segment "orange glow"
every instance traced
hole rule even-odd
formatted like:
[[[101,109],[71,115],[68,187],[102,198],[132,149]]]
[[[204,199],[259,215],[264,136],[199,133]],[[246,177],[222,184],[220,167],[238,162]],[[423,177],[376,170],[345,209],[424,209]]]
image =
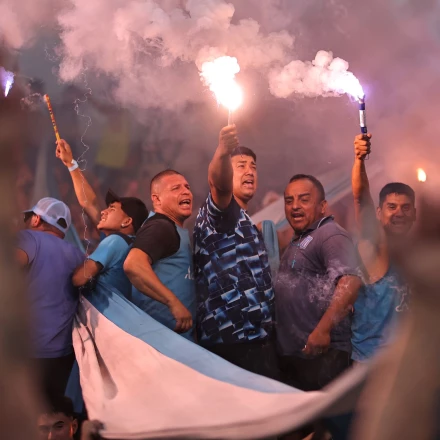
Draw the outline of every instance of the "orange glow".
[[[422,168],[418,168],[417,171],[417,177],[419,182],[425,182],[427,178],[427,176],[425,172]]]

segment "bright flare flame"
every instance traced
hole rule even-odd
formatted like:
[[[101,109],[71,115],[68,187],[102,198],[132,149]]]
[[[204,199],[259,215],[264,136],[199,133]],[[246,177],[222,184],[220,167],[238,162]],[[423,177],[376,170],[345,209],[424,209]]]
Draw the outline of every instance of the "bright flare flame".
[[[8,80],[5,85],[5,96],[6,98],[13,84],[13,81],[12,80]]]
[[[236,58],[227,56],[222,56],[212,61],[203,63],[200,75],[208,87],[214,94],[218,103],[224,106],[231,112],[235,111],[242,103],[243,99],[243,95],[241,87],[235,82],[235,76],[240,70],[240,68]]]
[[[427,176],[425,172],[422,168],[418,168],[417,171],[417,177],[419,182],[425,182],[427,178]]]
[[[4,92],[4,96],[7,97],[9,92],[11,89],[14,82],[14,74],[11,72],[5,70],[4,68],[0,67],[0,76],[1,84],[3,88]]]
[[[345,93],[350,95],[358,101],[364,99],[365,94],[361,85],[359,81],[355,76],[355,75],[350,72],[344,72],[344,74],[339,77],[338,76],[336,90],[340,93]]]

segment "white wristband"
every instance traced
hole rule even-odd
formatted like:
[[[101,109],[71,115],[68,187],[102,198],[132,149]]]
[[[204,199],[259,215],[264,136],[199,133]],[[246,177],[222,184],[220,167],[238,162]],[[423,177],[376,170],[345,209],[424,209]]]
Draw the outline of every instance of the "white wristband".
[[[72,166],[67,169],[71,172],[75,170],[79,167],[77,161],[73,159],[72,160]]]

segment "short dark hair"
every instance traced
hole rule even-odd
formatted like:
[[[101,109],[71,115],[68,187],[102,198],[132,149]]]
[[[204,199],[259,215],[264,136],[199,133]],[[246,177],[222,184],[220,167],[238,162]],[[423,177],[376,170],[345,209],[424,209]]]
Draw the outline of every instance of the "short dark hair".
[[[150,183],[150,192],[151,192],[154,185],[154,184],[159,183],[160,180],[164,177],[171,175],[182,175],[182,174],[175,170],[171,169],[167,169],[160,172],[153,177]]]
[[[244,146],[238,146],[232,151],[231,156],[232,157],[241,155],[245,156],[249,156],[253,158],[256,163],[257,159],[255,152],[249,148],[248,148]]]
[[[46,414],[54,414],[61,413],[68,417],[72,417],[75,418],[75,414],[72,400],[65,396],[60,395],[58,396],[50,396],[48,408]]]
[[[415,193],[413,189],[408,185],[403,183],[397,182],[393,182],[385,185],[381,190],[379,194],[379,206],[382,207],[385,200],[388,195],[393,194],[405,195],[409,197],[413,205],[415,204]]]
[[[59,229],[40,218],[41,223],[43,226],[45,231],[50,231],[56,233],[61,236],[62,235],[66,235]],[[25,213],[24,214],[24,222],[26,223],[32,216],[36,215],[33,211],[29,211]],[[67,228],[67,223],[65,219],[61,218],[57,220],[57,224],[61,226],[63,228]]]
[[[309,180],[315,187],[318,191],[320,197],[320,201],[324,201],[325,199],[325,191],[323,186],[321,182],[315,177],[311,175],[301,174],[296,174],[289,180],[289,184],[290,183],[300,180]]]

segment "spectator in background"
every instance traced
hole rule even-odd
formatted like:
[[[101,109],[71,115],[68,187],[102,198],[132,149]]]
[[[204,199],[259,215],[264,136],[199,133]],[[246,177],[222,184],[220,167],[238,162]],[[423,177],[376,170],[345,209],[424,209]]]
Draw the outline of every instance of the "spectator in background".
[[[85,420],[80,427],[79,422],[75,414],[72,401],[68,397],[62,396],[57,396],[50,404],[47,411],[39,415],[37,420],[38,440],[72,440],[78,438],[79,431],[81,435],[81,440],[92,440],[101,439],[99,432],[104,426],[98,421]]]
[[[305,391],[320,390],[351,365],[351,311],[361,284],[358,271],[359,264],[356,251],[349,234],[334,221],[332,216],[326,216],[327,203],[323,186],[315,177],[307,175],[296,175],[291,178],[284,195],[286,217],[294,233],[294,237],[282,258],[275,287],[276,297],[277,335],[283,381],[290,385]]]
[[[104,237],[95,250],[87,259],[85,263],[80,265],[75,271],[72,279],[74,286],[83,286],[99,275],[97,289],[102,283],[107,288],[115,288],[127,298],[131,300],[131,284],[123,270],[123,264],[133,242],[136,233],[148,216],[148,211],[144,203],[139,199],[131,197],[121,198],[110,190],[107,192],[106,199],[107,208],[101,211],[99,205],[96,194],[82,173],[73,157],[69,144],[63,140],[57,141],[56,155],[69,170],[79,204],[83,207],[94,226]]]
[[[406,240],[416,218],[415,193],[408,185],[401,183],[390,183],[384,186],[380,192],[379,199],[379,205],[376,210],[370,192],[368,179],[365,165],[365,158],[370,152],[370,143],[371,135],[358,135],[355,139],[355,158],[352,173],[352,185],[355,209],[355,218],[359,234],[358,249],[365,270],[366,280],[365,286],[361,291],[354,307],[353,334],[353,360],[360,362],[368,360],[376,351],[380,347],[385,344],[389,336],[390,324],[395,318],[408,309],[409,288],[390,259],[389,254],[389,247],[393,240]]]
[[[27,229],[19,232],[16,256],[21,267],[26,269],[30,310],[31,308],[32,337],[34,356],[41,371],[44,390],[48,398],[58,395],[63,395],[75,357],[72,345],[72,325],[78,302],[78,293],[72,282],[72,273],[84,260],[84,255],[73,245],[63,240],[71,222],[70,209],[62,202],[52,198],[43,198],[31,209],[24,213],[24,219]]]
[[[48,411],[39,415],[37,423],[39,440],[73,440],[78,428],[78,423],[73,408],[73,403],[69,398],[62,396],[56,396],[49,404]]]
[[[200,343],[209,350],[236,365],[249,371],[274,378],[278,378],[278,371],[273,324],[274,318],[274,293],[267,251],[261,234],[247,213],[247,208],[257,189],[257,169],[255,152],[245,147],[239,147],[236,126],[223,127],[220,133],[218,146],[209,166],[208,177],[210,192],[198,215],[194,231],[195,273],[197,292],[197,326]]]

